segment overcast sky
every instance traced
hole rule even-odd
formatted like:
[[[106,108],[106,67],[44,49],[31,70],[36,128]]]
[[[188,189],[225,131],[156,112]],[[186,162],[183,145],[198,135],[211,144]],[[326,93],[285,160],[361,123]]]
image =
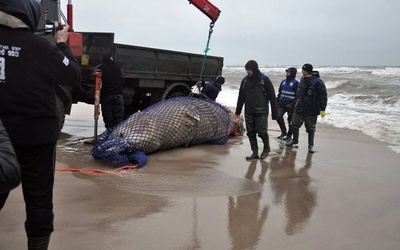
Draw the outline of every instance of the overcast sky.
[[[225,65],[243,65],[250,59],[254,59],[261,65],[301,65],[307,62],[318,65],[361,66],[400,66],[400,0],[209,0],[221,10],[221,14],[215,25],[211,38],[209,55],[223,56]],[[210,19],[186,0],[114,0],[110,1],[88,0],[72,0],[74,7],[74,27],[76,31],[105,32],[115,32],[115,42],[140,46],[161,48],[203,54],[208,35]],[[67,0],[61,0],[62,8],[65,14]]]

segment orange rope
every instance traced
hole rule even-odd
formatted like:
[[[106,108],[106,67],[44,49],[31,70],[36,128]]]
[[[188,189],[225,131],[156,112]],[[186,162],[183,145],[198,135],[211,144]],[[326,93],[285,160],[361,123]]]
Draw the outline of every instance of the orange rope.
[[[237,136],[241,136],[240,132],[239,131],[239,121],[238,121],[234,123],[236,124],[235,125],[234,136],[236,137]]]
[[[111,171],[107,170],[93,169],[82,169],[70,167],[68,168],[56,168],[55,171],[62,172],[76,172],[90,174],[94,173],[111,174],[115,174],[120,171],[125,170],[130,170],[138,168],[138,164],[130,166],[125,166],[118,168],[115,169]]]
[[[200,94],[204,97],[206,97],[204,98],[208,100],[211,99],[200,91],[200,93],[198,94]],[[192,97],[194,94],[193,90],[192,92],[191,90],[188,96],[188,97]]]

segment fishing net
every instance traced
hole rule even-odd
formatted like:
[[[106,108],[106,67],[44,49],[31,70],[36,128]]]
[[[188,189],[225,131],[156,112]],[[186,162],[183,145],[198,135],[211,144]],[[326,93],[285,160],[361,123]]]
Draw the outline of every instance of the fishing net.
[[[106,131],[99,137],[99,141],[93,147],[92,154],[95,159],[102,159],[107,161],[116,167],[131,165],[134,163],[138,163],[140,167],[147,163],[146,155],[154,152],[178,147],[187,146],[204,143],[217,144],[225,144],[230,134],[234,132],[236,125],[234,115],[229,109],[213,101],[199,98],[187,97],[177,97],[157,103],[140,112],[134,114],[116,126]]]

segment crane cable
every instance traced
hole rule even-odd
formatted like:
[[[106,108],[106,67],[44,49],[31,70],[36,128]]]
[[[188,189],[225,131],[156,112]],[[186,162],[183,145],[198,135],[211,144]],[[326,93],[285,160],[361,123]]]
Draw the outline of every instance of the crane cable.
[[[201,82],[202,80],[203,73],[204,71],[207,54],[210,49],[209,45],[210,43],[211,36],[213,32],[214,24],[215,26],[215,21],[212,21],[209,26],[209,32],[207,41],[206,46],[204,50],[204,55],[201,69],[199,79],[198,81]],[[200,86],[197,86],[198,92],[201,94]],[[194,95],[193,94],[192,90],[189,95],[190,96]]]
[[[213,32],[213,28],[215,23],[211,21],[210,26],[208,37],[207,43],[204,51],[205,53],[203,59],[203,61],[200,74],[199,81],[201,81],[205,65],[206,58],[207,54],[210,49],[209,47],[211,36]]]

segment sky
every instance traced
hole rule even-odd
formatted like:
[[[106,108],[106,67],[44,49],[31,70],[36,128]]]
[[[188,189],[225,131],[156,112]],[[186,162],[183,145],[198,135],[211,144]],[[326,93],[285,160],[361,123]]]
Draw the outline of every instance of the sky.
[[[243,65],[250,59],[255,60],[261,65],[302,65],[306,63],[324,66],[400,66],[400,0],[231,0],[209,0],[222,11],[214,26],[210,41],[208,55],[223,56],[225,66]],[[109,1],[87,0],[71,0],[74,7],[74,31],[99,32],[115,32],[115,42],[118,43],[203,54],[209,33],[209,25],[211,20],[187,0],[115,0]],[[62,11],[66,14],[67,0],[61,0]]]

